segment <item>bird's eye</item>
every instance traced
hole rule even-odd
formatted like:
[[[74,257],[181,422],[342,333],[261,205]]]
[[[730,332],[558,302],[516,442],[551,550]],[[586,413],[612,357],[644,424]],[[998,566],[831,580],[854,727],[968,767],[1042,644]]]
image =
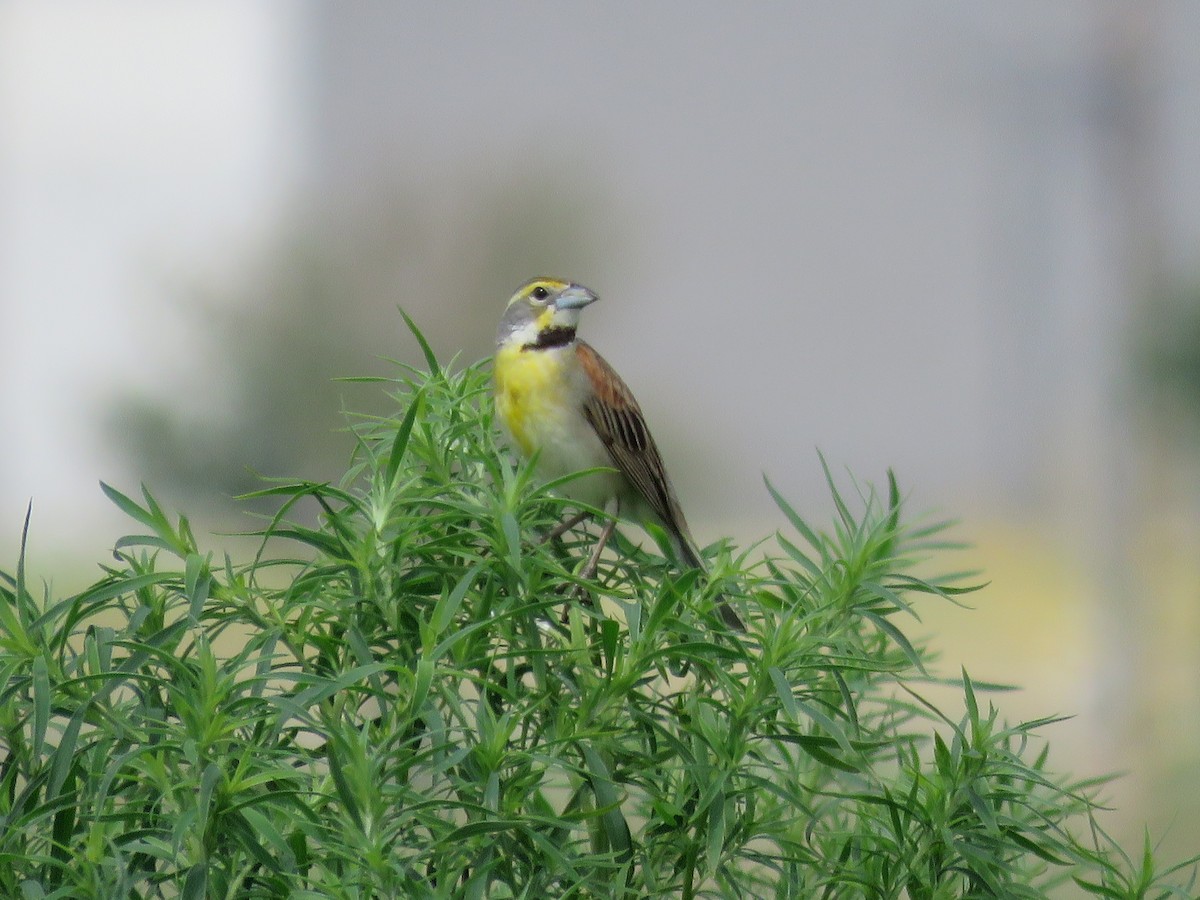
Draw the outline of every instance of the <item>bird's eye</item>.
[[[537,286],[532,290],[530,295],[533,299],[541,301],[546,299],[549,295],[549,291],[543,286]]]

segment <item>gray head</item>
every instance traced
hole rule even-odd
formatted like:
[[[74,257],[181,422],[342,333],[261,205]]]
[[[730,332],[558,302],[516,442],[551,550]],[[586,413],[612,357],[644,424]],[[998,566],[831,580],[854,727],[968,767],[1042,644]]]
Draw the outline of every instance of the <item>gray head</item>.
[[[582,308],[598,299],[596,294],[583,286],[554,278],[538,277],[528,281],[517,290],[508,303],[497,332],[497,345],[501,347],[515,344],[522,347],[558,346],[573,340]]]

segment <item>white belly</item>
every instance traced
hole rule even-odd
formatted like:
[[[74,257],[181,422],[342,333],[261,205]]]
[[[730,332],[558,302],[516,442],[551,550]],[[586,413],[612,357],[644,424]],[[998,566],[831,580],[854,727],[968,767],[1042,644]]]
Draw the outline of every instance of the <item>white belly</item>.
[[[541,480],[548,481],[589,469],[612,465],[607,451],[584,416],[583,401],[587,393],[583,372],[559,354],[574,353],[574,347],[563,351],[551,350],[525,356],[518,350],[501,350],[498,359],[496,404],[499,420],[516,448],[527,457],[537,453],[537,473]],[[614,471],[594,474],[570,481],[555,489],[562,496],[602,508],[625,488],[625,480]]]
[[[529,428],[532,445],[540,449],[537,465],[538,476],[543,481],[549,481],[588,469],[613,466],[607,451],[580,410],[572,414],[542,417],[537,426]],[[603,509],[608,502],[622,493],[625,485],[624,479],[615,471],[592,474],[566,482],[555,489],[560,495]]]

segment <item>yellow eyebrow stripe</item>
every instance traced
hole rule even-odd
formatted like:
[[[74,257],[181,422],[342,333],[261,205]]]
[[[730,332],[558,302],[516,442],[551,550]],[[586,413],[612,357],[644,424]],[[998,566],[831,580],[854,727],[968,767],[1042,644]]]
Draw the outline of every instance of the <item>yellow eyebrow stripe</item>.
[[[569,287],[569,283],[561,280],[543,277],[534,279],[528,282],[519,289],[510,302],[527,299],[533,291],[540,287],[552,293],[557,293]]]

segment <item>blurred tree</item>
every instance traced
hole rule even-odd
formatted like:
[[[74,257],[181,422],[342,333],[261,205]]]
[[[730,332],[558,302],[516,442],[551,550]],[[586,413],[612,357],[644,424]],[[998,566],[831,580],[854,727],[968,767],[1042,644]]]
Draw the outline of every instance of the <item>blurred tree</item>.
[[[230,496],[261,486],[260,474],[324,480],[343,470],[352,441],[344,429],[343,404],[360,413],[384,412],[384,392],[335,381],[338,377],[392,373],[384,358],[416,363],[420,356],[397,311],[399,306],[417,321],[438,354],[476,359],[489,354],[501,305],[513,287],[531,275],[550,270],[582,278],[597,269],[594,260],[628,241],[628,229],[617,229],[606,199],[577,174],[530,173],[483,187],[461,180],[441,191],[434,184],[416,190],[393,187],[377,190],[371,199],[314,201],[229,289],[212,288],[210,273],[200,273],[193,288],[176,304],[186,348],[200,357],[195,385],[168,397],[161,385],[143,384],[117,397],[104,412],[105,431],[134,465],[137,476],[176,501],[221,515]]]
[[[1200,428],[1200,281],[1175,285],[1153,298],[1145,305],[1138,335],[1136,372],[1142,389],[1150,398],[1160,425],[1173,437],[1182,437],[1191,447]]]

